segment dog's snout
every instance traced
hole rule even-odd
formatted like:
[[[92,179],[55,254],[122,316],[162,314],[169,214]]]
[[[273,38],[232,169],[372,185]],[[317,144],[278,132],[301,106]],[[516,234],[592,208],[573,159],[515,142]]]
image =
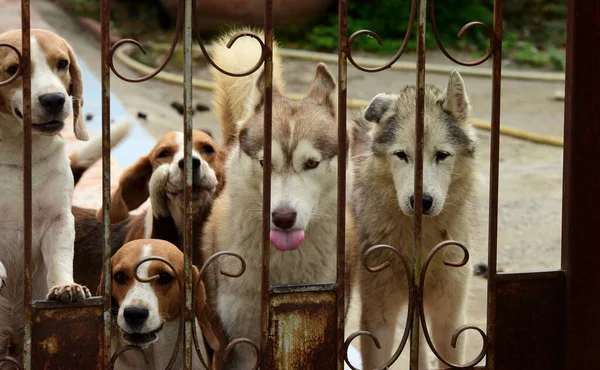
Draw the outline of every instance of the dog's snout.
[[[39,97],[39,101],[42,106],[45,110],[47,112],[52,115],[58,115],[63,109],[65,102],[65,96],[61,93],[51,93],[49,94],[44,94]]]
[[[272,213],[272,217],[273,223],[279,228],[284,229],[288,229],[294,226],[296,220],[297,212],[288,208],[283,209],[279,209],[273,212]]]
[[[199,158],[193,157],[192,160],[192,167],[194,171],[196,171],[200,168],[201,162]],[[180,159],[182,160],[179,160],[178,165],[179,168],[182,169],[184,168],[184,159]]]
[[[139,307],[126,307],[123,312],[123,316],[127,324],[131,326],[140,326],[146,321],[149,316],[149,311],[147,308]]]
[[[433,198],[431,195],[427,194],[423,194],[422,199],[422,207],[424,212],[428,212],[431,208],[433,204]],[[414,209],[414,196],[410,196],[410,204],[413,209]]]

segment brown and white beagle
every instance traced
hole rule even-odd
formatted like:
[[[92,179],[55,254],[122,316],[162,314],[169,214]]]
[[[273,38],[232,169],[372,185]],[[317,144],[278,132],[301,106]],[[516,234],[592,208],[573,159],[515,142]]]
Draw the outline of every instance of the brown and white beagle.
[[[124,244],[132,240],[148,238],[166,240],[182,249],[183,245],[182,231],[183,227],[183,134],[179,132],[170,132],[161,138],[148,155],[143,156],[133,165],[124,171],[118,187],[111,196],[111,244],[113,254]],[[224,183],[224,166],[226,151],[215,144],[211,137],[201,130],[193,130],[193,201],[194,265],[201,265],[200,253],[197,247],[203,224],[211,211],[213,201],[218,195]],[[73,206],[76,223],[75,256],[75,276],[90,286],[97,286],[100,278],[102,255],[102,210],[97,213],[93,210]],[[146,202],[150,198],[149,207],[136,215],[128,214]]]
[[[184,255],[178,248],[169,242],[153,239],[138,239],[122,246],[111,259],[113,311],[117,315],[113,318],[114,324],[112,348],[113,353],[123,346],[132,345],[142,348],[151,364],[145,365],[141,354],[129,351],[120,355],[115,364],[115,369],[165,369],[170,360],[176,345],[181,326],[180,318],[183,297],[173,270],[165,263],[153,260],[141,263],[137,271],[137,276],[141,279],[155,277],[151,282],[140,282],[135,277],[134,267],[139,260],[150,256],[160,257],[170,262],[174,267],[178,276],[183,280],[184,274]],[[199,289],[194,291],[196,297],[196,326],[199,342],[204,338],[204,346],[200,345],[202,357],[206,360],[209,353],[210,369],[220,369],[221,361],[226,344],[224,335],[218,318],[208,310],[203,283],[199,282]],[[193,350],[192,369],[204,369],[195,350]],[[183,367],[182,349],[179,349],[173,368],[177,369]],[[194,286],[198,281],[198,270],[193,266],[193,276]]]
[[[75,229],[71,206],[74,183],[63,139],[59,133],[72,118],[75,135],[80,140],[88,140],[88,133],[81,113],[83,84],[81,71],[72,49],[64,39],[49,31],[32,29],[30,38],[31,52],[31,79],[32,167],[32,298],[58,300],[67,302],[81,300],[90,296],[89,290],[84,286],[75,283],[73,276],[73,265]],[[0,82],[6,82],[0,88],[0,183],[0,223],[0,258],[7,271],[6,286],[0,292],[0,356],[10,355],[20,360],[22,355],[24,267],[23,166],[23,136],[24,130],[22,77],[17,54],[8,47],[1,47],[0,52]],[[21,29],[0,33],[0,43],[13,45],[17,50],[22,51]]]

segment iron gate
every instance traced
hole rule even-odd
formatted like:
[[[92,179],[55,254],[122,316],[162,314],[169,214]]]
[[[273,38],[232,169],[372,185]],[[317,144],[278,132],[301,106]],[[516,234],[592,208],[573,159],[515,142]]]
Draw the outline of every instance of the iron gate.
[[[415,18],[417,23],[417,94],[414,242],[409,320],[397,352],[384,368],[395,361],[410,337],[411,369],[417,369],[418,338],[423,323],[422,288],[428,262],[435,253],[450,244],[462,246],[452,240],[438,245],[424,263],[414,251],[421,246],[422,161],[425,64],[425,37],[427,14],[438,47],[451,61],[463,66],[475,66],[493,58],[489,217],[487,324],[486,333],[475,327],[457,328],[456,336],[468,329],[476,329],[484,340],[480,354],[467,364],[452,364],[442,359],[449,367],[474,367],[489,369],[562,368],[567,369],[600,368],[598,299],[595,293],[600,287],[594,264],[600,253],[594,244],[595,229],[600,221],[599,171],[590,171],[591,159],[600,157],[599,130],[595,121],[600,118],[600,108],[593,97],[600,80],[598,58],[589,58],[587,45],[598,45],[600,41],[600,5],[594,0],[569,0],[566,87],[562,269],[548,272],[507,274],[497,273],[498,174],[502,52],[502,0],[494,0],[494,23],[492,27],[478,22],[467,23],[458,34],[459,39],[469,29],[480,26],[489,34],[490,45],[485,55],[474,61],[458,61],[445,49],[438,34],[433,0],[413,0],[404,43],[391,61],[379,68],[365,68],[352,59],[351,44],[360,35],[371,35],[381,44],[378,34],[365,30],[347,36],[347,0],[339,0],[338,100],[338,183],[337,282],[328,285],[290,286],[273,286],[269,284],[269,268],[262,268],[262,339],[256,346],[260,354],[256,361],[270,368],[280,348],[274,347],[269,329],[274,299],[300,299],[299,304],[306,303],[306,297],[324,294],[330,305],[336,340],[322,342],[324,356],[336,358],[337,368],[342,369],[347,346],[359,333],[352,334],[344,341],[344,311],[345,241],[347,60],[360,71],[377,72],[387,69],[401,57],[408,43]],[[233,74],[214,64],[203,45],[193,18],[195,3],[191,0],[180,0],[176,29],[169,54],[160,67],[148,75],[135,79],[126,78],[116,71],[112,61],[114,50],[124,43],[132,43],[143,49],[135,40],[123,40],[111,46],[109,31],[109,0],[101,0],[102,48],[102,95],[104,258],[103,271],[106,276],[110,269],[110,207],[110,71],[122,79],[132,82],[146,81],[159,73],[167,65],[182,29],[184,45],[184,85],[185,199],[186,205],[184,229],[185,275],[179,279],[185,298],[181,316],[183,325],[180,343],[183,348],[186,369],[190,369],[194,349],[192,279],[191,157],[192,109],[192,31],[196,30],[196,37],[207,61],[222,72],[234,76],[248,75],[265,65],[264,168],[271,169],[271,133],[273,13],[273,0],[264,1],[264,42],[256,35],[238,34],[231,40],[230,45],[239,37],[252,36],[263,46],[261,58],[251,70],[241,74]],[[83,364],[88,368],[106,369],[113,360],[110,352],[111,314],[111,278],[104,279],[103,296],[91,298],[83,303],[66,305],[43,301],[31,302],[31,285],[32,199],[31,194],[32,172],[24,170],[25,303],[25,329],[24,369],[71,368]],[[20,57],[19,73],[23,76],[24,111],[24,168],[31,169],[30,0],[22,0],[22,55],[13,47]],[[270,170],[263,172],[264,189],[263,210],[263,266],[269,266]],[[465,260],[448,262],[452,269],[464,265],[469,256],[464,246]],[[68,335],[85,327],[88,334],[75,340]],[[67,355],[76,348],[80,351],[79,359]],[[60,348],[59,352],[49,350],[49,340]],[[479,365],[485,355],[485,365]],[[222,255],[215,255],[208,263]]]

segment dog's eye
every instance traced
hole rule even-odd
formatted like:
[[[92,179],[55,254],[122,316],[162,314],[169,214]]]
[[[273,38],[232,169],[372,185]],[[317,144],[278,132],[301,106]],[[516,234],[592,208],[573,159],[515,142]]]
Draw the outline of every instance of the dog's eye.
[[[404,151],[398,151],[394,153],[395,156],[404,161],[408,163],[408,157]]]
[[[66,68],[68,65],[69,64],[68,60],[67,60],[61,59],[63,60],[59,60],[57,64],[57,69],[61,70]]]
[[[435,158],[436,160],[436,162],[440,162],[444,160],[450,156],[450,153],[442,151],[438,151]]]
[[[170,283],[173,279],[173,276],[166,272],[161,272],[157,281],[159,285],[166,285]]]
[[[18,64],[14,64],[14,65],[9,66],[6,71],[11,75],[11,76],[16,74],[19,68]]]
[[[205,153],[208,154],[213,154],[215,151],[213,147],[209,145],[204,145],[201,150]]]
[[[157,158],[165,158],[171,156],[171,152],[168,150],[164,150],[160,152],[157,156]]]
[[[307,161],[306,161],[304,165],[305,169],[313,169],[317,168],[320,162],[319,162],[315,160],[311,159]]]
[[[123,272],[121,271],[117,272],[113,275],[113,277],[114,281],[118,284],[122,284],[121,285],[126,283],[128,279],[127,275]]]

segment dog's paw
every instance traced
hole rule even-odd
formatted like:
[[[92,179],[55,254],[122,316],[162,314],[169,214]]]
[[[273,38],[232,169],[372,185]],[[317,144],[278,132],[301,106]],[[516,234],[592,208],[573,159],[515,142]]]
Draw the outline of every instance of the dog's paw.
[[[0,261],[0,290],[7,286],[6,279],[7,281],[7,273],[4,265]]]
[[[150,197],[152,212],[155,217],[168,217],[170,214],[167,204],[167,192],[166,188],[169,177],[169,164],[163,164],[154,170],[149,182]]]
[[[92,296],[88,288],[82,285],[77,284],[73,283],[74,284],[61,285],[53,287],[48,294],[47,297],[48,300],[54,300],[67,303],[81,301]]]

